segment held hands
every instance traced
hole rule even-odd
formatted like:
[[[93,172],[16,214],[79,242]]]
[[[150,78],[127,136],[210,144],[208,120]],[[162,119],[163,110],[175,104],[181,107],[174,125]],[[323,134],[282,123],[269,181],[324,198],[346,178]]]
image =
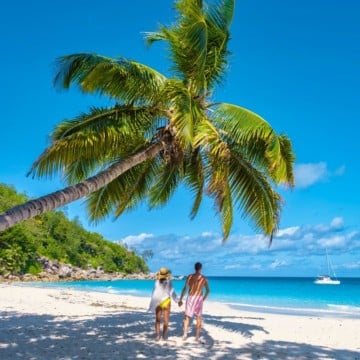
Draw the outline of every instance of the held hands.
[[[181,300],[178,302],[178,306],[181,307],[183,304],[182,300]]]

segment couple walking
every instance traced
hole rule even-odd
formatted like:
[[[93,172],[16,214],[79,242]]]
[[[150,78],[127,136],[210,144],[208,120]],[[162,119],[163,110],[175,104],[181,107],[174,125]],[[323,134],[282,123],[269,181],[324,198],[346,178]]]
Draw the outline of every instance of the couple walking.
[[[187,336],[190,319],[191,317],[196,316],[196,340],[200,341],[201,319],[204,299],[206,299],[210,291],[207,279],[201,274],[202,268],[202,264],[198,262],[195,265],[195,273],[188,275],[179,299],[176,294],[170,279],[171,272],[166,268],[161,268],[157,275],[157,277],[153,291],[150,304],[150,310],[155,311],[156,320],[155,321],[155,325],[156,341],[160,340],[160,329],[161,319],[163,319],[163,325],[162,338],[166,341],[171,307],[171,299],[178,303],[178,306],[181,307],[183,303],[183,299],[187,290],[188,290],[185,306],[185,314],[183,332],[183,340],[186,340]],[[205,295],[203,293],[205,288]]]

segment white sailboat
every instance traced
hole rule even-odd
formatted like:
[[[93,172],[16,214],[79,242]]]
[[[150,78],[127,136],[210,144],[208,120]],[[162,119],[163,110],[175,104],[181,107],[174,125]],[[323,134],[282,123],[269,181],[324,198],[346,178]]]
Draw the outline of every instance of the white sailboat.
[[[315,284],[326,285],[339,285],[341,282],[336,277],[335,271],[333,270],[332,265],[329,258],[328,253],[326,248],[326,255],[328,271],[328,275],[322,275],[317,278],[314,282]],[[333,274],[333,278],[329,275],[332,273]]]

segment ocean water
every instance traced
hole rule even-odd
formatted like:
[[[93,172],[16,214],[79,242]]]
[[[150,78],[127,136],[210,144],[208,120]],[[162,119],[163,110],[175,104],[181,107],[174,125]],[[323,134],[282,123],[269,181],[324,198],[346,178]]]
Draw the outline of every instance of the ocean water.
[[[226,303],[233,307],[250,311],[263,311],[273,313],[279,313],[310,316],[345,317],[360,318],[360,278],[341,278],[341,285],[320,285],[314,284],[314,278],[286,277],[208,277],[211,292],[208,300]],[[153,280],[126,280],[96,281],[91,281],[36,283],[37,286],[46,287],[69,288],[85,291],[96,291],[115,294],[125,294],[146,297],[150,298],[154,282]],[[186,280],[174,280],[173,284],[177,293],[179,295]]]

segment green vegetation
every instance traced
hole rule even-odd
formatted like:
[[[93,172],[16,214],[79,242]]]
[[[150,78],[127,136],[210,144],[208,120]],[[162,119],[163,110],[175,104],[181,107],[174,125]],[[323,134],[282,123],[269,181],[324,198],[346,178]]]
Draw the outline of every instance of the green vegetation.
[[[41,266],[37,260],[39,256],[87,269],[89,265],[94,268],[101,266],[105,272],[119,272],[126,273],[147,272],[148,268],[143,257],[138,256],[134,251],[130,251],[118,244],[106,240],[98,233],[86,231],[77,220],[70,221],[62,211],[52,211],[23,222],[5,231],[0,233],[0,274],[22,274],[26,273],[35,274],[41,272]],[[25,195],[17,193],[15,188],[0,183],[0,212],[28,200]]]

